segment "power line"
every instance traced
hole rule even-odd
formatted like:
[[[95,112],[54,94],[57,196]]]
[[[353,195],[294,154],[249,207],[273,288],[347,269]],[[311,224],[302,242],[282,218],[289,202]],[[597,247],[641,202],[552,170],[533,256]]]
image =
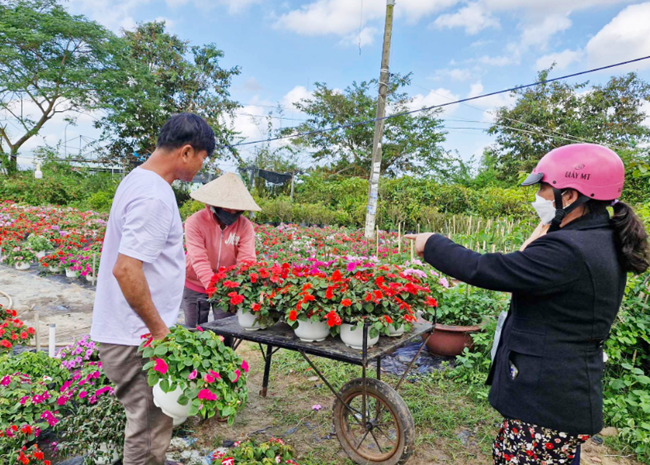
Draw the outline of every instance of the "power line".
[[[317,130],[293,134],[260,140],[241,142],[227,146],[222,146],[219,148],[224,148],[250,145],[267,142],[329,132],[371,123],[430,110],[481,99],[496,95],[507,93],[536,86],[541,84],[553,82],[625,65],[650,59],[650,55],[630,60],[608,65],[546,80],[493,92],[465,98],[450,102],[398,113],[378,118],[350,123]]]

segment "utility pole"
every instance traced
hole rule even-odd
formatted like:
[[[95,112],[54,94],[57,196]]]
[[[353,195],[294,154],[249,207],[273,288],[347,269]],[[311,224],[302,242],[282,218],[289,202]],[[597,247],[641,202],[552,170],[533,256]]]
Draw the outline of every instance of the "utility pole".
[[[374,239],[375,231],[375,225],[378,197],[378,189],[381,167],[382,153],[381,142],[383,134],[386,99],[388,90],[390,49],[392,33],[393,15],[395,0],[387,0],[386,7],[386,15],[382,57],[379,84],[379,91],[376,116],[377,120],[375,126],[372,154],[372,161],[370,171],[368,203],[365,228],[365,237],[368,239]]]

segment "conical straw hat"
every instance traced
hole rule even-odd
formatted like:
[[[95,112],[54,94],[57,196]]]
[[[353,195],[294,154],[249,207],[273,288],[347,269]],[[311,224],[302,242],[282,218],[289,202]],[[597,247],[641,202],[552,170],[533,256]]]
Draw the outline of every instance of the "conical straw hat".
[[[206,184],[190,194],[192,198],[198,201],[211,206],[225,208],[242,211],[261,211],[261,209],[256,203],[239,176],[234,173],[226,173],[215,180]]]

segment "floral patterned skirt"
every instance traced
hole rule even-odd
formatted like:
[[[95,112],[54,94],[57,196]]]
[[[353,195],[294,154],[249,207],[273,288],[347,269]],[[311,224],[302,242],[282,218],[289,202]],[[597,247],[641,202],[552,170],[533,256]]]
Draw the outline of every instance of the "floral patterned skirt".
[[[527,465],[572,465],[579,446],[589,439],[589,435],[582,435],[574,436],[547,428],[513,419],[506,419],[503,424],[496,438],[493,448],[494,465],[510,464]]]

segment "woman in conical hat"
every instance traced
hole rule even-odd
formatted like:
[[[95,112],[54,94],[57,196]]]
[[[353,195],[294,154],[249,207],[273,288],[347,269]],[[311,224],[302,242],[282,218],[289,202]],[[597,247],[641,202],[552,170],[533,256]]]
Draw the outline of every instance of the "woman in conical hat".
[[[193,199],[205,204],[206,208],[192,215],[185,223],[185,230],[187,254],[186,259],[186,280],[182,307],[185,314],[185,324],[191,328],[207,322],[210,309],[207,292],[211,279],[218,269],[256,260],[254,227],[252,223],[241,214],[245,211],[261,211],[239,176],[233,173],[227,173],[190,194]],[[215,307],[213,311],[215,319],[233,316],[227,310],[228,306],[224,304],[223,310]]]

